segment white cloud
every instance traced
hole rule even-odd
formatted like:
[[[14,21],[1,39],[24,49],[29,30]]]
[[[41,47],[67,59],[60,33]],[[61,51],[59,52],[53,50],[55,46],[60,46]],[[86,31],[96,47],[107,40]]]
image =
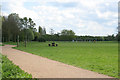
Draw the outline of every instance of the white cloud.
[[[112,26],[116,27],[119,26],[114,24],[118,24],[118,21],[117,20],[113,20],[111,21],[105,22],[104,24],[108,26],[114,25]]]
[[[97,10],[96,11],[96,12],[99,18],[109,19],[112,18],[117,18],[118,17],[118,13],[116,12],[111,12],[109,11],[105,12],[101,12]]]
[[[9,13],[3,11],[2,13],[5,17],[6,16],[11,13],[15,13],[20,14],[18,15],[22,18],[27,16],[28,17],[33,18],[31,19],[35,20],[39,17],[37,13],[35,11],[28,9],[25,8],[23,4],[24,4],[25,0],[17,1],[19,0],[10,0],[12,1],[7,1],[8,5],[7,5],[10,11]]]
[[[3,17],[4,16],[8,16],[9,14],[5,12],[2,12]]]
[[[118,23],[114,20],[117,20],[117,12],[110,11],[108,8],[108,11],[101,11],[102,8],[101,4],[105,4],[106,6],[103,7],[110,6],[113,3],[111,2],[116,2],[116,5],[118,0],[99,0],[38,0],[40,1],[35,0],[35,1],[30,0],[27,2],[37,2],[41,4],[39,5],[37,5],[31,6],[31,9],[26,7],[24,4],[27,0],[20,0],[22,1],[14,0],[10,0],[8,4],[8,6],[10,11],[9,13],[5,12],[3,13],[6,14],[6,15],[12,12],[18,13],[20,16],[21,17],[26,17],[24,16],[31,17],[37,24],[37,28],[40,24],[41,27],[45,26],[47,30],[48,33],[49,31],[49,29],[52,28],[57,32],[61,31],[61,30],[66,28],[67,29],[72,29],[77,33],[75,34],[84,35],[103,35],[112,34],[114,33],[116,28],[112,26],[118,25],[116,24]],[[58,6],[46,5],[48,2],[55,2],[62,3],[75,2],[79,4],[74,7],[68,8],[62,8],[62,9],[59,7]],[[107,19],[105,20],[109,20],[108,21],[102,24],[98,21],[100,20],[97,21],[98,18],[102,20]],[[97,20],[95,21],[93,21],[92,18],[95,19]],[[91,20],[88,20],[88,18],[91,18]],[[94,16],[96,17],[91,17]],[[107,26],[109,27],[106,27]]]
[[[20,17],[26,17],[24,16],[30,17],[34,19],[38,17],[37,13],[36,13],[33,11],[29,9],[26,9],[23,5],[24,1],[21,1],[21,2],[13,0],[15,2],[11,2],[9,5],[10,9],[12,13],[18,13]]]
[[[104,27],[104,25],[98,23],[93,21],[82,21],[81,24],[78,24],[78,32],[80,32],[76,34],[80,35],[79,34],[83,35],[87,34],[85,35],[91,35],[95,36],[100,35],[101,36],[110,34],[114,34],[115,32],[115,28],[111,27]],[[82,24],[82,28],[81,26]],[[86,25],[86,23],[87,23],[87,24]]]

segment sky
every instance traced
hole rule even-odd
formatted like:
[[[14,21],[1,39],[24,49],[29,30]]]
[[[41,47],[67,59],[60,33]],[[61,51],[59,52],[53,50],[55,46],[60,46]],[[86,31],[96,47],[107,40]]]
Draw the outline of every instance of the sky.
[[[1,4],[2,15],[6,16],[10,14],[11,13],[18,13],[21,18],[26,17],[31,17],[36,24],[35,28],[36,27],[38,30],[38,26],[45,27],[48,34],[49,32],[50,34],[50,29],[54,29],[54,33],[61,32],[61,30],[66,29],[72,30],[77,34],[75,35],[80,35],[101,36],[105,36],[115,34],[117,34],[118,18],[118,1],[120,0],[3,0],[5,1],[1,1],[0,6]]]

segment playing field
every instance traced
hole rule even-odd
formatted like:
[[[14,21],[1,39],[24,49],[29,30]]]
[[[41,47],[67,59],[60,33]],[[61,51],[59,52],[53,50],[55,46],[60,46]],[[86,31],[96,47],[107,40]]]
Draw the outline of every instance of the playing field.
[[[45,57],[68,64],[76,66],[82,68],[86,69],[100,73],[114,77],[118,77],[118,43],[116,42],[85,42],[55,42],[58,43],[58,47],[49,47],[47,44],[51,42],[40,43],[42,42],[31,42],[27,43],[26,49],[23,45],[23,43],[20,43],[20,47],[16,48],[17,49],[34,54],[39,55]]]

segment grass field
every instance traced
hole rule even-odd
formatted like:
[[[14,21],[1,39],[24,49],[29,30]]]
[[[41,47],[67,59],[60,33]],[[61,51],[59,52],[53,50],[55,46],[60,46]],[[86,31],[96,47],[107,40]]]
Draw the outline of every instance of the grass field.
[[[118,43],[116,42],[95,42],[97,43],[91,42],[60,42],[56,42],[58,43],[58,47],[48,47],[48,43],[51,43],[49,42],[42,43],[38,42],[28,42],[26,49],[23,45],[23,43],[20,43],[20,47],[15,47],[15,49],[17,49],[34,54],[41,56],[46,57],[50,59],[58,61],[75,66],[85,69],[89,70],[103,74],[114,77],[118,78]],[[16,44],[14,43],[9,43],[12,44]]]
[[[32,78],[32,75],[27,73],[28,72],[25,72],[22,70],[17,66],[12,63],[12,61],[11,61],[5,56],[4,56],[0,55],[0,58],[2,56],[2,63],[0,63],[1,66],[2,64],[2,70],[0,70],[0,71],[2,74],[2,80],[8,80],[6,78]],[[1,74],[0,76],[1,78]],[[13,79],[11,79],[11,80],[12,80]]]
[[[0,46],[4,46],[4,44],[0,44]]]

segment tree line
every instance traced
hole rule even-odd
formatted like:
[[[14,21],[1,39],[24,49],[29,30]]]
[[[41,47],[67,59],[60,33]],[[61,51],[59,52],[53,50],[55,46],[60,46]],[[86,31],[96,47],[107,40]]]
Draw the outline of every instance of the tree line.
[[[16,42],[19,40],[20,41],[24,41],[26,45],[27,41],[37,41],[41,42],[50,41],[70,41],[74,40],[79,41],[115,41],[119,39],[120,39],[120,33],[119,33],[115,36],[116,35],[100,36],[95,37],[93,36],[78,36],[74,34],[76,33],[72,30],[63,29],[65,30],[63,30],[59,33],[54,33],[54,30],[52,29],[50,30],[50,34],[46,34],[46,28],[42,28],[40,25],[37,32],[37,29],[35,27],[36,25],[34,21],[30,18],[24,17],[25,18],[20,18],[18,14],[14,13],[12,13],[7,16],[2,16],[2,42],[7,42],[11,41]]]

